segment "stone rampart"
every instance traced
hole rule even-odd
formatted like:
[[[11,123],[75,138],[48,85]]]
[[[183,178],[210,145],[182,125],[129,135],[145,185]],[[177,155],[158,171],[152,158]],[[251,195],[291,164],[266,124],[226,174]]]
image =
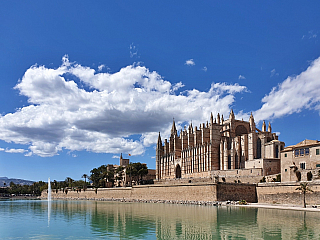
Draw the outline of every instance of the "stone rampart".
[[[245,200],[249,202],[256,202],[256,198],[255,185],[251,184],[220,183],[219,183],[187,183],[189,184],[156,185],[158,184],[150,185],[140,185],[128,188],[110,188],[88,189],[85,191],[76,191],[70,190],[66,192],[59,190],[57,193],[54,189],[51,194],[53,199],[90,199],[94,200],[105,199],[114,199],[137,200],[161,200],[184,201],[208,201],[208,202],[229,200],[234,201],[241,200]],[[47,198],[47,191],[43,191],[41,198]]]
[[[185,201],[206,201],[210,202],[231,200],[232,201],[245,200],[248,202],[254,202],[274,204],[286,204],[303,205],[303,195],[296,188],[301,185],[295,182],[285,183],[259,183],[258,185],[252,184],[230,183],[215,183],[211,182],[176,182],[169,184],[140,185],[132,187],[122,188],[108,188],[90,189],[79,191],[68,190],[67,193],[61,190],[57,192],[53,189],[52,194],[52,199],[90,199],[94,200],[107,199],[144,200]],[[320,182],[310,182],[309,186],[314,192],[306,192],[306,201],[308,205],[320,205]],[[47,191],[43,191],[41,198],[47,198]]]
[[[287,183],[261,183],[257,185],[257,194],[259,203],[265,203],[276,204],[274,203],[283,204],[296,204],[303,205],[303,195],[300,190],[296,190],[301,184],[294,182],[289,182]],[[310,182],[308,186],[314,191],[312,192],[306,192],[306,203],[310,205],[320,205],[320,184],[316,182]]]
[[[223,201],[232,200],[236,201],[245,200],[248,202],[257,202],[256,184],[239,184],[233,183],[235,184],[229,183],[220,183],[218,184],[217,185],[217,197],[218,201]]]

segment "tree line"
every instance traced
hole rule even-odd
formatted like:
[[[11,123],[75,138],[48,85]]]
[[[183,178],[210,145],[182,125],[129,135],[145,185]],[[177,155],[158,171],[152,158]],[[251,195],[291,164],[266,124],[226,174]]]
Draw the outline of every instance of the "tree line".
[[[104,187],[108,185],[113,186],[116,180],[117,181],[123,181],[123,176],[126,174],[129,179],[130,182],[135,181],[139,183],[143,178],[145,176],[148,174],[148,169],[146,165],[139,162],[135,163],[131,163],[127,166],[126,167],[120,166],[116,168],[113,167],[113,165],[101,165],[100,167],[92,169],[90,172],[91,173],[90,178],[92,182],[94,187],[98,188],[99,187]]]
[[[40,196],[42,191],[48,188],[48,184],[46,182],[40,181],[39,182],[35,182],[31,185],[23,185],[12,183],[11,181],[9,186],[0,188],[0,194],[3,195],[10,195],[14,194],[15,195],[26,194],[30,194],[36,196]]]
[[[109,186],[110,187],[114,186],[115,181],[122,182],[125,174],[126,174],[130,182],[135,181],[138,183],[142,181],[143,177],[148,174],[148,169],[146,165],[139,162],[135,163],[130,163],[128,166],[124,167],[123,166],[113,167],[113,165],[103,165],[90,171],[90,175],[85,174],[81,175],[84,180],[75,180],[67,176],[64,181],[59,181],[55,180],[51,181],[51,189],[56,191],[61,190],[65,191],[68,189],[81,190],[81,189],[85,190],[89,187],[94,187],[96,188]],[[14,184],[12,181],[9,186],[0,189],[0,194],[16,194],[14,195],[23,194],[31,194],[36,196],[40,196],[42,191],[48,188],[48,183],[41,181],[33,183],[32,185],[26,185]]]

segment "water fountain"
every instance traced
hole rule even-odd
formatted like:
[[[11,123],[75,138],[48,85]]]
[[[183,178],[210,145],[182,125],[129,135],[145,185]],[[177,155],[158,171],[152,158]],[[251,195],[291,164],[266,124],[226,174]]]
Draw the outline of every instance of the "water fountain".
[[[51,187],[50,176],[48,179],[48,227],[50,226],[50,222],[51,208]]]
[[[50,176],[48,179],[48,202],[52,201],[51,200],[51,187]]]

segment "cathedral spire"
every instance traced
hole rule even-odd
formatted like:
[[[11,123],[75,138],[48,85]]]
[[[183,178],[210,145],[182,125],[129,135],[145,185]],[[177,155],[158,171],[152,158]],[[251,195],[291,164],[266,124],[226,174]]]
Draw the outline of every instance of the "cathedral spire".
[[[256,129],[255,124],[254,118],[252,114],[252,111],[249,119],[250,127],[251,132],[255,132]]]
[[[157,145],[160,146],[162,146],[161,135],[160,137],[160,132],[159,132]]]
[[[171,135],[173,135],[177,134],[176,126],[175,125],[175,121],[173,117],[173,122],[171,131]]]
[[[213,123],[213,115],[211,111],[210,122],[212,126]]]
[[[220,114],[218,112],[217,117],[217,123],[220,124]]]
[[[235,115],[234,114],[233,109],[231,109],[229,117],[230,120],[234,120],[235,119]]]
[[[270,132],[272,132],[271,123],[269,121],[268,128],[268,132],[272,133]]]
[[[261,131],[262,129],[262,132],[266,132],[266,124],[264,120],[263,122],[262,127]]]

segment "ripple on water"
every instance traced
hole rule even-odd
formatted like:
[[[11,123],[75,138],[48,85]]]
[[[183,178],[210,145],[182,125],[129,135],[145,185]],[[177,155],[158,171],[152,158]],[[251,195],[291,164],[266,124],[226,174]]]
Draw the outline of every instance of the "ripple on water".
[[[47,201],[0,201],[0,239],[132,239],[320,239],[320,220],[319,213],[269,209],[244,208],[231,206],[225,207],[149,203],[128,203],[84,201],[52,201],[50,209]]]

